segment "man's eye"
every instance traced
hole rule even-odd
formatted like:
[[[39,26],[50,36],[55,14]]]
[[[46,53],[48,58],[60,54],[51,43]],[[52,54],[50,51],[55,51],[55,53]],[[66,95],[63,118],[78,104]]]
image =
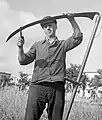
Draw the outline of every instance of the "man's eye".
[[[47,28],[46,24],[44,27],[45,28]]]
[[[51,25],[46,25],[43,27],[48,28],[46,27],[51,27]]]

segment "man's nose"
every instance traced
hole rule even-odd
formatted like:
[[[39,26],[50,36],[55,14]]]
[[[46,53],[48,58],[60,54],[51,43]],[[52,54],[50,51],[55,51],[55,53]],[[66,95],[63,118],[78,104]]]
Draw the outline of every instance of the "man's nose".
[[[49,27],[51,26],[47,26],[47,29],[51,28]]]

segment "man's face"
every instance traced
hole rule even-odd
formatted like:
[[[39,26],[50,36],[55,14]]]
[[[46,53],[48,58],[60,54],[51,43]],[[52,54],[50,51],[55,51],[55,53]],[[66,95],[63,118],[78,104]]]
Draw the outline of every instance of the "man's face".
[[[55,23],[46,23],[43,28],[44,32],[45,32],[46,36],[50,37],[54,37],[56,32],[57,26]]]

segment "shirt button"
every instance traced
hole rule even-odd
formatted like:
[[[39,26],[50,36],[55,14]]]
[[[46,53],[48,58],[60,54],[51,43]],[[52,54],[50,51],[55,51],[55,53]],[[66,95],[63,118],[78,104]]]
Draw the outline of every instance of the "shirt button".
[[[51,76],[49,79],[52,81]]]

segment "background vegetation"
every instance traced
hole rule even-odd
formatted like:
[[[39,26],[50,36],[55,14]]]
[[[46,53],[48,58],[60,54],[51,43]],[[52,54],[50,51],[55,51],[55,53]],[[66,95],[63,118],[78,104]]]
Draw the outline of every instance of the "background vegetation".
[[[0,120],[24,120],[24,116],[27,99],[28,95],[28,91],[27,86],[28,88],[31,79],[28,79],[28,74],[21,72],[20,73],[20,77],[18,81],[18,85],[16,82],[16,84],[12,82],[12,78],[8,78],[8,80],[5,76],[2,84],[1,82],[0,93]],[[101,98],[94,99],[96,98],[94,97],[96,93],[95,92],[91,93],[94,94],[88,99],[84,96],[84,92],[87,84],[90,88],[93,88],[90,90],[95,90],[99,87],[102,86],[102,70],[100,69],[97,70],[98,75],[96,75],[90,80],[87,75],[88,74],[83,73],[81,78],[80,89],[84,90],[83,91],[83,96],[81,97],[79,97],[77,93],[69,118],[69,120],[101,120],[102,118],[102,111]],[[77,77],[81,66],[80,65],[76,65],[70,64],[71,67],[66,70],[68,79],[74,80],[75,81]],[[65,119],[65,118],[67,114],[68,107],[70,98],[70,95],[73,91],[75,85],[68,81],[66,81],[66,93],[68,93],[69,97],[68,97],[69,99],[66,100],[64,112],[63,118]],[[47,120],[47,114],[45,109],[44,112],[41,118],[41,120]]]

